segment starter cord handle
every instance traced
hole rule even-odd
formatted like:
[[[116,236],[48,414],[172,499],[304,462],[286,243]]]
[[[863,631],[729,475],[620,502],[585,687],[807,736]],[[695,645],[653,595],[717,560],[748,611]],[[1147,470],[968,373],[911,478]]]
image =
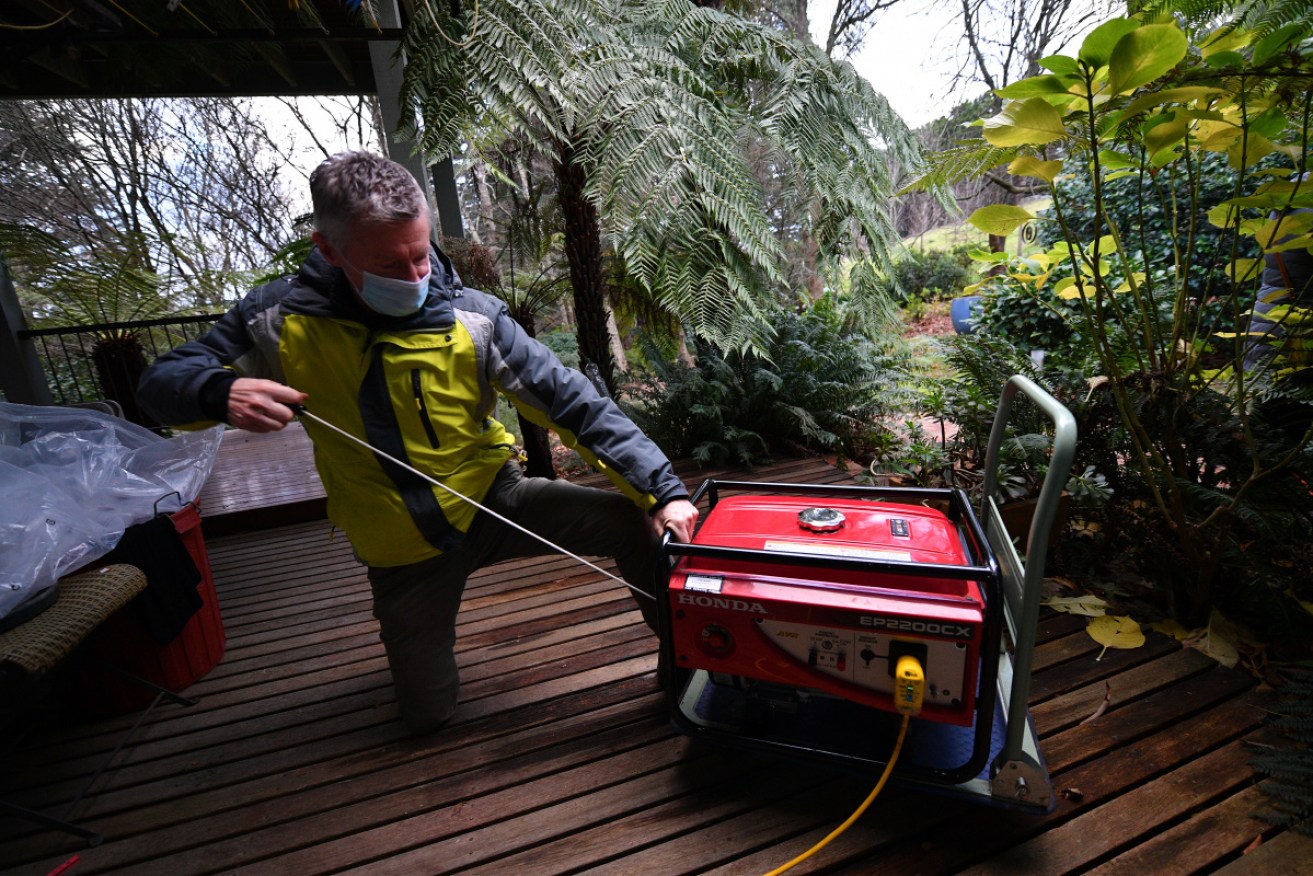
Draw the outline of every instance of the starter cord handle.
[[[461,493],[410,465],[374,447],[363,440],[310,412],[302,404],[290,403],[288,407],[299,417],[307,417],[370,451],[376,455],[393,463],[519,531],[537,540],[550,548],[571,558],[628,588],[636,594],[656,602],[655,596],[629,583],[591,562],[558,545]]]

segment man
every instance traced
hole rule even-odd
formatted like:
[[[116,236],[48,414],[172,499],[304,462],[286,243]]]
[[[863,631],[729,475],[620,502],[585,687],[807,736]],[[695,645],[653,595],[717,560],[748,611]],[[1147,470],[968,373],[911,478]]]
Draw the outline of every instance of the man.
[[[281,430],[293,417],[295,404],[575,554],[613,555],[626,582],[651,592],[658,534],[668,529],[678,540],[689,541],[698,514],[663,453],[581,374],[565,368],[547,349],[526,335],[495,298],[463,288],[446,256],[430,245],[431,221],[422,191],[403,166],[367,152],[345,152],[326,160],[311,176],[315,247],[296,275],[256,288],[206,335],[163,356],[142,376],[139,399],[161,422],[177,424],[209,419],[254,431]],[[367,565],[374,603],[403,719],[414,733],[428,732],[446,723],[456,708],[455,618],[467,576],[484,564],[548,551],[540,542],[308,418],[305,424],[327,495],[329,518],[347,534],[358,557]],[[549,426],[619,485],[624,495],[545,479],[525,479],[514,459],[514,437],[492,417],[498,390],[532,421]],[[653,599],[636,597],[650,625],[655,617]]]

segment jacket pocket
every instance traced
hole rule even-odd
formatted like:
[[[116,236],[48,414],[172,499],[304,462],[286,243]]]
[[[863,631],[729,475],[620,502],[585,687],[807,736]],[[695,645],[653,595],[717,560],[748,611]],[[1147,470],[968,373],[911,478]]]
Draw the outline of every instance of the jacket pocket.
[[[425,398],[421,382],[420,368],[411,369],[411,384],[418,414],[421,424],[429,440],[430,446],[435,449],[440,448],[440,442],[432,422]]]

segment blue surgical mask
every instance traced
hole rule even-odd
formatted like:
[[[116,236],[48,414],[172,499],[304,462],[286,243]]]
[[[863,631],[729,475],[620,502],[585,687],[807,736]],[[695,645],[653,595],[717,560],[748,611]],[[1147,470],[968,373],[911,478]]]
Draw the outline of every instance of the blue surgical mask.
[[[359,295],[371,310],[384,315],[399,317],[411,315],[421,307],[426,297],[431,271],[415,281],[410,281],[384,277],[361,270],[362,279]]]
[[[361,297],[369,308],[381,314],[398,317],[411,315],[419,309],[425,301],[430,273],[415,281],[410,281],[384,277],[367,272],[362,272]]]

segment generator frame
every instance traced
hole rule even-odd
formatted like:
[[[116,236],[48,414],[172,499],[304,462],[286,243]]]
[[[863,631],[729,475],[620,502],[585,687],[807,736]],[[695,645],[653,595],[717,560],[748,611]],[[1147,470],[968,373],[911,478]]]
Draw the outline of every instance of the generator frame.
[[[961,762],[898,764],[894,781],[1000,806],[1041,813],[1055,808],[1052,786],[1027,707],[1049,538],[1075,452],[1076,424],[1069,410],[1027,377],[1014,374],[1004,386],[987,445],[981,506],[977,514],[959,489],[834,486],[705,480],[691,497],[695,504],[705,499],[713,510],[722,490],[910,502],[934,501],[947,504],[949,518],[956,524],[970,563],[959,565],[828,556],[678,542],[663,538],[657,586],[661,681],[674,725],[692,738],[786,755],[822,760],[865,771],[883,770],[888,755],[839,750],[721,726],[698,717],[696,704],[712,678],[706,670],[680,668],[674,651],[669,591],[672,566],[683,556],[824,568],[858,569],[869,572],[978,581],[985,596],[986,608],[974,726],[970,730],[970,755]],[[1025,541],[1025,561],[1014,545],[996,499],[1000,450],[1016,394],[1023,394],[1053,421],[1054,433],[1049,464]]]

